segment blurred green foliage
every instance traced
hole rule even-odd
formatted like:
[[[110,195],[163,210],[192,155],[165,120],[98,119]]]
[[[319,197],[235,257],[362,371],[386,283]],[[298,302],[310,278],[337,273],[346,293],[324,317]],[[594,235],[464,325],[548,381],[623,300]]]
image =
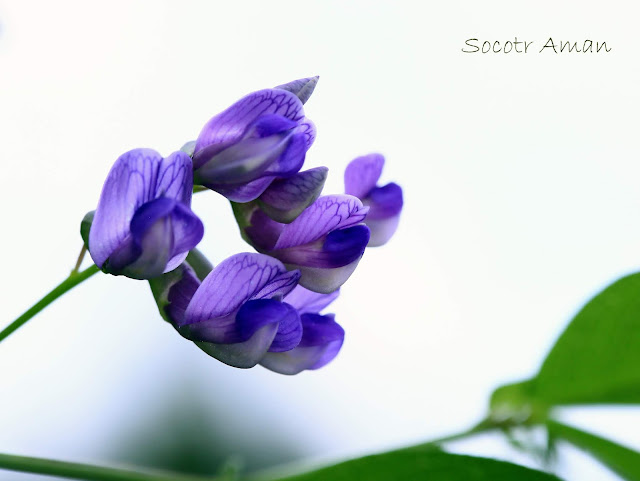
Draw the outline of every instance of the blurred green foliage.
[[[349,461],[315,471],[282,479],[282,481],[354,481],[358,480],[369,481],[409,481],[417,480],[440,481],[556,481],[560,479],[550,474],[509,463],[491,459],[451,454],[436,450],[405,450],[370,456]]]
[[[117,439],[113,440],[111,460],[120,463],[187,474],[214,475],[224,474],[225,478],[232,478],[237,471],[252,471],[290,462],[309,454],[309,450],[305,445],[305,439],[292,439],[279,429],[278,419],[257,419],[257,414],[249,412],[238,412],[236,403],[223,393],[215,399],[198,389],[196,381],[184,381],[166,397],[158,399],[152,409],[127,426]]]

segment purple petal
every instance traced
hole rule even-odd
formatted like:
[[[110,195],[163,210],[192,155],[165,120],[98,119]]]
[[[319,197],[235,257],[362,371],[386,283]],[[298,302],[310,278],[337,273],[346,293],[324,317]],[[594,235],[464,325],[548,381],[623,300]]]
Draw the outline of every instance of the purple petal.
[[[130,227],[133,239],[140,245],[144,237],[156,222],[161,219],[169,216],[178,204],[175,200],[162,197],[153,200],[142,205],[135,213],[131,221]]]
[[[361,257],[369,241],[370,233],[369,228],[363,224],[332,231],[319,241],[279,250],[270,251],[270,254],[288,265],[324,268],[338,268],[352,263]]]
[[[108,175],[103,188],[89,236],[90,255],[98,267],[102,267],[107,258],[117,249],[130,234],[129,226],[133,215],[140,206],[154,198],[158,170],[162,159],[159,153],[150,149],[136,149],[119,156]]]
[[[300,342],[302,337],[302,326],[300,317],[294,307],[273,299],[259,299],[246,302],[240,309],[236,317],[236,321],[238,325],[238,331],[242,341],[246,340],[253,335],[256,330],[264,325],[274,322],[278,322],[278,329],[275,337],[269,349],[270,352],[281,352],[290,350],[297,346]]]
[[[274,349],[279,350],[285,350],[292,349],[299,341],[299,335],[296,341],[296,329],[301,333],[301,328],[296,328],[294,323],[299,323],[298,315],[294,308],[281,302],[281,299],[295,287],[300,276],[298,271],[289,272],[285,271],[277,275],[262,289],[241,305],[239,309],[222,316],[196,322],[190,324],[186,314],[179,324],[179,332],[185,337],[191,340],[215,343],[230,344],[242,343],[248,340],[262,326],[275,322],[280,325]],[[295,341],[294,345],[290,347],[290,343]]]
[[[117,275],[121,275],[126,267],[134,263],[140,256],[142,252],[141,246],[133,240],[133,239],[130,233],[111,254],[107,260],[103,263],[102,268],[103,271]]]
[[[285,298],[285,302],[296,308],[301,315],[307,313],[318,314],[339,296],[340,291],[336,290],[329,294],[322,294],[311,291],[299,285],[298,284]]]
[[[287,346],[297,334],[295,334],[295,322],[300,323],[297,312],[292,307],[274,299],[260,299],[246,301],[237,312],[224,317],[181,326],[178,331],[185,337],[196,342],[207,342],[219,344],[237,344],[247,342],[258,330],[267,325],[274,324],[278,325],[283,324],[281,336],[279,327],[277,337],[280,346]],[[294,345],[288,349],[295,347],[300,340],[299,336]],[[299,327],[300,335],[303,329]],[[293,314],[294,319],[290,319]]]
[[[306,146],[306,150],[310,150],[309,149],[315,140],[316,136],[316,130],[315,126],[312,121],[305,117],[300,123],[297,132],[305,136],[305,140]]]
[[[333,230],[351,226],[362,222],[366,216],[368,209],[355,197],[347,195],[330,195],[321,197],[306,209],[290,224],[285,225],[279,238],[274,248],[279,249],[302,245],[319,239]]]
[[[293,270],[284,272],[275,277],[262,289],[251,298],[256,299],[275,299],[282,300],[283,297],[287,295],[296,287],[301,275],[298,270]]]
[[[220,344],[230,344],[243,342],[249,339],[250,335],[240,336],[239,327],[236,321],[237,310],[227,315],[193,323],[188,323],[188,306],[182,318],[177,325],[178,332],[185,338],[195,342],[204,342]],[[264,324],[254,326],[258,329]]]
[[[367,221],[374,219],[376,220],[389,218],[396,216],[401,212],[403,205],[403,195],[402,188],[398,185],[394,183],[390,183],[382,187],[376,187],[370,192],[365,201],[370,208],[367,217]]]
[[[293,375],[308,369],[312,370],[321,368],[335,358],[343,344],[344,336],[344,330],[337,324],[332,316],[320,316],[309,314],[302,315],[303,335],[301,343],[293,350],[281,353],[267,353],[262,359],[260,364],[268,369],[282,374]]]
[[[190,206],[193,187],[193,169],[191,159],[187,153],[180,151],[176,151],[162,161],[158,171],[154,197],[166,197],[178,200],[186,206]]]
[[[355,196],[361,199],[367,196],[371,190],[375,187],[376,183],[380,177],[384,163],[384,157],[380,154],[374,153],[365,156],[359,157],[351,161],[346,168],[344,177],[345,181],[345,193]]]
[[[240,309],[236,317],[236,322],[238,326],[239,341],[243,342],[249,339],[257,330],[263,326],[274,322],[278,324],[278,329],[269,351],[278,352],[284,351],[292,349],[299,344],[302,337],[302,327],[299,315],[295,309],[289,305],[273,299],[259,299],[246,302]]]
[[[286,84],[280,85],[274,88],[285,90],[290,92],[296,95],[300,100],[303,104],[307,102],[314,90],[316,86],[319,79],[319,76],[309,78],[305,78],[292,81]]]
[[[265,252],[272,250],[281,234],[285,225],[271,219],[263,210],[256,208],[249,218],[249,225],[244,229],[247,239],[251,245],[260,251]]]
[[[275,281],[281,280],[281,274],[286,272],[284,265],[278,260],[262,254],[242,253],[226,259],[220,264],[206,277],[195,294],[185,314],[185,323],[190,324],[227,316],[234,313],[245,302],[253,297]]]
[[[281,115],[270,114],[264,115],[258,118],[251,128],[253,136],[260,138],[268,137],[285,132],[287,132],[297,127],[298,123]]]
[[[332,268],[323,268],[294,265],[288,267],[299,269],[302,274],[298,284],[315,292],[326,294],[332,293],[343,285],[355,270],[361,258],[358,258],[353,262],[342,267]]]
[[[171,214],[171,224],[173,239],[172,257],[167,264],[164,272],[169,272],[182,263],[186,258],[190,250],[196,247],[203,237],[204,231],[204,227],[201,221],[189,208],[182,204],[178,203],[175,207]]]
[[[182,263],[187,255],[189,250],[195,247],[203,237],[204,227],[199,218],[185,205],[172,199],[161,197],[145,204],[137,210],[131,222],[131,227],[132,238],[136,246],[140,247],[140,257],[123,271],[127,275],[136,278],[149,278],[172,270]],[[109,261],[110,268],[114,267],[116,255],[112,255]],[[163,261],[162,272],[157,275],[157,270]]]
[[[277,114],[292,120],[297,121],[304,117],[302,104],[296,95],[284,90],[266,89],[249,94],[224,111],[214,117],[205,125],[196,142],[195,152],[197,152],[207,146],[234,142],[240,139],[249,125],[253,123],[260,116],[270,114]]]
[[[312,169],[298,173],[288,178],[274,180],[258,199],[259,205],[273,220],[283,223],[291,223],[307,207],[313,203],[320,195],[328,174],[328,170],[325,166]]]
[[[203,342],[194,343],[205,352],[215,358],[228,365],[239,368],[250,368],[255,366],[265,355],[277,332],[278,326],[275,322],[266,325],[261,328],[248,340],[244,342],[235,344],[218,344]]]
[[[304,314],[301,318],[303,326],[303,337],[299,345],[301,348],[319,346],[325,346],[325,353],[308,369],[317,369],[322,367],[335,358],[343,344],[344,338],[344,330],[340,325],[336,323],[333,315],[328,315],[324,316],[313,314]]]
[[[283,157],[293,136],[291,131],[266,137],[248,137],[222,150],[211,155],[210,148],[206,148],[196,153],[194,157],[197,167],[194,172],[195,182],[199,184],[234,184],[250,182],[260,177],[273,164]],[[210,147],[217,150],[217,145]]]
[[[178,201],[186,206],[190,204],[192,188],[192,170],[191,159],[183,152],[176,152],[164,159],[156,152],[150,149],[135,149],[120,156],[112,168],[105,183],[89,236],[90,251],[95,263],[101,268],[109,258],[110,269],[113,273],[129,275],[118,271],[144,253],[140,251],[142,239],[140,232],[146,232],[152,228],[150,224],[139,223],[142,218],[138,213],[139,235],[130,232],[132,220],[142,206],[161,196]],[[155,267],[148,270],[144,268],[131,268],[132,276],[147,276],[158,271]],[[167,213],[159,215],[157,209],[169,208],[169,204],[164,203],[162,208],[158,203],[152,216],[156,222]],[[162,235],[162,231],[171,228],[158,225],[152,229],[158,236]],[[161,256],[152,263],[159,265],[163,258]],[[146,260],[143,264],[150,265]]]
[[[167,264],[173,255],[174,238],[172,230],[171,213],[179,203],[173,199],[161,198],[146,203],[137,210],[131,221],[131,243],[125,243],[112,254],[105,265],[105,269],[109,272],[122,274],[137,279],[147,279],[159,276],[164,272]],[[135,251],[139,254],[135,259],[128,259],[124,253],[128,252],[130,244],[134,246]]]
[[[256,199],[264,192],[273,180],[275,178],[270,176],[268,177],[263,177],[248,183],[231,185],[215,184],[205,184],[205,186],[219,193],[231,201],[239,203],[245,203]]]
[[[298,172],[304,163],[307,148],[304,134],[294,134],[289,140],[286,147],[278,159],[269,166],[265,171],[265,175],[275,175],[285,177],[290,176]]]
[[[179,281],[172,285],[168,292],[167,298],[168,304],[165,309],[165,312],[169,319],[168,319],[176,328],[183,322],[186,309],[195,292],[200,285],[200,282],[192,268],[186,264],[182,264],[179,268]]]
[[[184,316],[184,312],[194,293],[200,283],[193,270],[187,263],[184,263],[173,271],[155,278],[149,279],[149,284],[160,313],[163,318],[177,328]]]

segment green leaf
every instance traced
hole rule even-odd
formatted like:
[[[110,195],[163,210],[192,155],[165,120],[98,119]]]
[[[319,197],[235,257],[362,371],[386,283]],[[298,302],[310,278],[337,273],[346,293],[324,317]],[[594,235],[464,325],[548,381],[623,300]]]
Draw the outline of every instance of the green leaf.
[[[508,463],[491,459],[450,454],[432,449],[415,448],[359,458],[315,471],[281,479],[284,481],[352,481],[356,480],[377,481],[411,481],[415,480],[444,481],[556,481],[560,479],[550,474]]]
[[[95,210],[94,210],[87,213],[81,221],[80,232],[82,238],[85,246],[88,250],[89,236],[91,227],[95,214]]]
[[[547,424],[550,435],[564,440],[589,453],[622,477],[630,481],[640,481],[640,453],[598,436],[554,421],[549,421]]]
[[[544,413],[548,407],[556,405],[605,403],[610,404],[640,404],[640,272],[618,280],[590,300],[574,318],[545,359],[537,376],[531,380],[502,387],[495,391],[491,403],[493,412],[508,409],[530,411],[536,414]]]

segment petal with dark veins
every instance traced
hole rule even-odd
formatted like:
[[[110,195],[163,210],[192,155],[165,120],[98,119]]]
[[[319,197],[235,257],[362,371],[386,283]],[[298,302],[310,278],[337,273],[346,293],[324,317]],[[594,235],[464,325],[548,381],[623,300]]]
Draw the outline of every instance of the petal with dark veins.
[[[251,253],[240,253],[224,260],[206,277],[194,295],[185,313],[185,324],[191,324],[223,317],[234,313],[245,302],[253,297],[272,283],[280,280],[286,269],[280,261],[266,255]]]
[[[91,256],[98,267],[102,267],[111,254],[121,245],[130,234],[130,223],[137,209],[144,204],[154,198],[155,194],[158,170],[162,161],[161,154],[151,149],[135,149],[120,156],[111,169],[104,184],[89,235],[89,248]]]
[[[351,161],[346,168],[344,176],[345,184],[345,193],[355,196],[362,199],[368,195],[370,191],[374,188],[381,175],[384,164],[384,157],[380,154],[375,153],[359,157]]]
[[[290,247],[303,245],[317,240],[334,230],[358,224],[364,220],[369,208],[364,206],[358,198],[347,195],[328,195],[319,198],[299,215],[293,222],[284,226],[281,235],[273,249],[284,249]]]
[[[302,172],[299,172],[291,177],[274,180],[258,199],[261,209],[274,220],[281,223],[290,223],[296,218],[319,197],[329,172],[326,167],[319,167]]]
[[[302,103],[296,95],[285,90],[271,89],[266,89],[249,94],[207,122],[201,132],[196,142],[195,153],[207,146],[235,142],[241,138],[249,125],[262,115],[273,114],[280,115],[295,121],[301,120],[304,116]]]

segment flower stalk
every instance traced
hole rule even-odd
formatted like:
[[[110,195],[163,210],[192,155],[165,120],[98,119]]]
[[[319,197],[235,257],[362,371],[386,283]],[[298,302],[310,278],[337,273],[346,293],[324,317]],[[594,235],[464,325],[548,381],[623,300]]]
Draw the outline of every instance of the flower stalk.
[[[2,341],[50,304],[61,296],[99,271],[99,269],[95,264],[82,271],[78,272],[73,271],[66,279],[47,294],[39,301],[0,332],[0,342]]]

